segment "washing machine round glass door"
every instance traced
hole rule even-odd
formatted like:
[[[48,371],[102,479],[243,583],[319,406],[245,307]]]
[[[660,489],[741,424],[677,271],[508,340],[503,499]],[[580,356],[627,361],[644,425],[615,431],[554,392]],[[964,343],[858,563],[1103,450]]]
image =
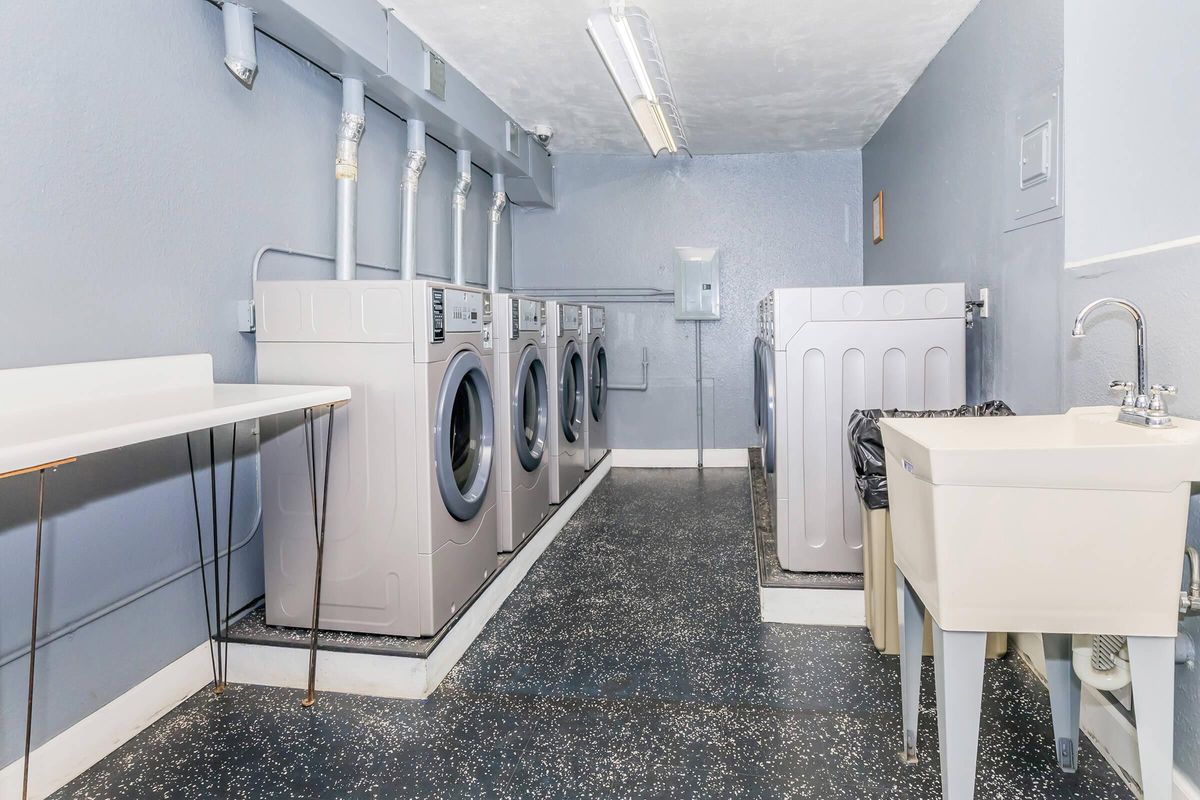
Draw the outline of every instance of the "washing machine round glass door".
[[[585,387],[584,367],[581,355],[575,342],[570,342],[565,349],[560,366],[561,377],[560,382],[560,421],[562,432],[568,442],[576,442],[580,436],[588,399]]]
[[[762,430],[762,338],[755,337],[753,357],[754,363],[754,408],[756,432],[761,444]]]
[[[764,344],[761,361],[762,375],[762,393],[763,457],[764,467],[767,472],[774,472],[776,465],[776,426],[775,421],[776,403],[774,363],[774,353],[768,345]]]
[[[494,424],[493,403],[490,385],[481,358],[473,351],[465,349],[452,358],[441,383],[434,412],[434,458],[438,487],[447,511],[460,522],[470,520],[480,511],[485,499],[493,458]]]
[[[602,340],[596,339],[591,343],[589,362],[589,385],[588,389],[590,413],[594,422],[602,422],[606,408],[608,385],[607,362],[606,351]]]
[[[535,346],[529,344],[521,354],[514,376],[515,380],[512,414],[515,451],[522,466],[528,472],[532,472],[541,464],[545,453],[548,428],[548,389],[545,365]]]

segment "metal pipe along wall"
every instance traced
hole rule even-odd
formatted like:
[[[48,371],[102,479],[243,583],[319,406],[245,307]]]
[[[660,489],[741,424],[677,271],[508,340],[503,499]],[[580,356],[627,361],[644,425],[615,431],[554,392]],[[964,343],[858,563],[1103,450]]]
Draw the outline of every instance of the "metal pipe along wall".
[[[420,178],[426,162],[425,124],[419,120],[409,119],[407,123],[407,151],[402,184],[402,208],[400,254],[401,262],[400,267],[401,279],[413,280],[416,276],[416,220],[418,193]]]
[[[255,32],[253,24],[253,10],[227,0],[222,7],[226,56],[223,62],[232,75],[247,89],[252,88],[258,67],[256,53]]]
[[[343,101],[340,124],[338,129],[335,168],[337,194],[336,247],[336,279],[341,280],[351,280],[355,277],[357,258],[356,248],[357,228],[358,149],[365,127],[365,106],[363,81],[352,78],[343,78]]]
[[[500,222],[507,203],[507,196],[505,190],[504,176],[500,174],[495,174],[492,181],[493,185],[492,201],[489,210],[489,221],[487,251],[487,283],[489,292],[499,292],[498,264],[498,242]]]
[[[465,275],[464,243],[465,235],[465,223],[467,200],[471,187],[471,163],[469,150],[457,150],[457,177],[452,196],[453,265],[453,284],[464,285],[466,280]]]

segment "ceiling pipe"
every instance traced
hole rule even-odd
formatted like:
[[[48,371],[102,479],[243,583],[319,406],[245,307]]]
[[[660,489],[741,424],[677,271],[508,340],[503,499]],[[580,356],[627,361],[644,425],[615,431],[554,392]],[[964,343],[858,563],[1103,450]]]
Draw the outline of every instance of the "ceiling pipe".
[[[338,280],[353,280],[356,274],[357,256],[357,200],[358,178],[358,149],[365,127],[364,85],[360,79],[343,78],[343,103],[337,137],[335,171],[337,195],[336,226],[335,275]]]
[[[489,221],[487,251],[487,278],[488,290],[494,293],[499,291],[498,260],[498,241],[500,224],[507,202],[507,195],[505,191],[505,180],[503,175],[496,173],[492,177],[493,191],[491,204],[489,208]]]
[[[251,89],[258,70],[256,51],[255,34],[252,9],[227,0],[222,7],[225,48],[224,64],[233,76],[247,89]]]
[[[426,162],[426,142],[425,123],[419,120],[409,119],[407,123],[407,151],[402,180],[402,205],[400,257],[401,279],[412,280],[416,278],[416,220],[418,193],[420,178]]]
[[[471,188],[471,159],[469,150],[461,149],[456,151],[457,159],[457,176],[452,195],[453,266],[453,284],[466,285],[464,250],[467,199]]]

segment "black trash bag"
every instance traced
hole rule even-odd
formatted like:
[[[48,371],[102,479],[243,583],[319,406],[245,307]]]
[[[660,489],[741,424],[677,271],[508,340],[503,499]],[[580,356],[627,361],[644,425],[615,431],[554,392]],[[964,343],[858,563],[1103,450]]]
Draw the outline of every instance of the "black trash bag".
[[[963,405],[954,409],[916,411],[895,409],[887,410],[879,409],[855,410],[849,418],[847,436],[855,473],[856,487],[859,495],[870,509],[888,509],[888,493],[883,441],[878,423],[879,418],[929,418],[1011,416],[1016,415],[1003,401],[993,400],[977,405]]]

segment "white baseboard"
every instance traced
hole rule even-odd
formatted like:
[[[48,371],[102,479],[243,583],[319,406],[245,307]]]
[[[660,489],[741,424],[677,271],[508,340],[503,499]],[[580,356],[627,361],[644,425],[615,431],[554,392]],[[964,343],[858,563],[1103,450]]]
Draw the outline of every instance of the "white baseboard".
[[[210,682],[212,673],[208,645],[206,641],[34,750],[30,757],[30,798],[45,798],[101,760]],[[0,798],[20,798],[23,764],[22,758],[0,770]]]
[[[1136,727],[1099,692],[1090,686],[1084,685],[1081,698],[1080,720],[1082,730],[1130,787],[1141,796],[1140,771]],[[1045,664],[1040,634],[1018,633],[1011,636],[1018,654],[1044,682],[1045,678]],[[1176,767],[1173,776],[1173,800],[1200,800],[1200,788]]]
[[[655,468],[697,468],[697,452],[695,448],[689,449],[612,449],[610,457],[615,467]],[[744,448],[706,448],[703,452],[704,467],[748,467],[748,450]]]
[[[458,662],[488,622],[611,468],[613,458],[600,462],[565,502],[559,506],[534,537],[518,553],[456,623],[426,659],[355,653],[321,651],[318,656],[317,690],[396,698],[422,699],[429,696]],[[303,649],[232,643],[230,647],[229,676],[231,682],[304,689],[307,679],[308,651]]]
[[[850,627],[866,627],[864,590],[767,587],[760,586],[760,614],[763,622]]]

